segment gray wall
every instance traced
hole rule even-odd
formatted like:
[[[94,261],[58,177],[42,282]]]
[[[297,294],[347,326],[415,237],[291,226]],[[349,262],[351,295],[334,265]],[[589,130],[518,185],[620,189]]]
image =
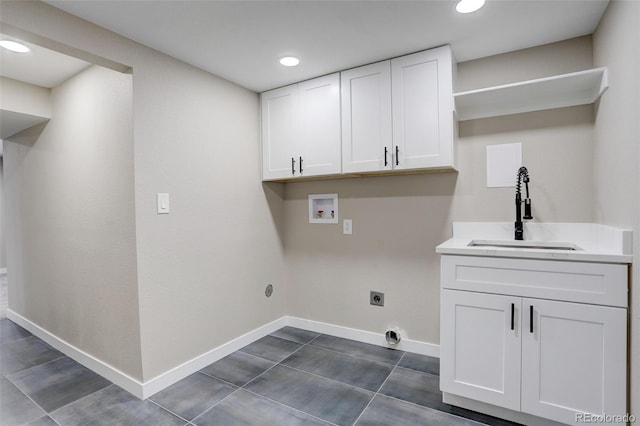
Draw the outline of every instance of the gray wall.
[[[286,296],[282,247],[282,185],[261,185],[259,173],[259,106],[257,94],[164,55],[40,2],[1,2],[0,8],[3,30],[66,53],[92,61],[97,57],[133,67],[133,164],[127,173],[133,173],[135,206],[121,206],[127,214],[135,214],[137,277],[142,365],[142,372],[133,376],[145,382],[197,356],[286,314]],[[156,215],[155,198],[157,192],[168,192],[171,197],[171,214]],[[78,337],[86,333],[87,325],[77,322],[68,327],[68,333]],[[24,296],[28,301],[43,297],[41,289],[30,286]],[[59,325],[47,318],[40,325],[57,334]],[[100,304],[77,293],[78,300],[100,310]],[[267,300],[263,289],[270,283],[275,287],[274,295]],[[104,360],[103,352],[94,354]],[[134,321],[125,326],[136,327]]]
[[[51,90],[53,117],[49,122],[24,131],[4,141],[9,285],[10,309],[73,345],[134,377],[141,377],[140,336],[136,262],[133,169],[132,76],[98,67],[92,67]]]
[[[624,193],[611,188],[632,188],[638,181],[638,106],[625,97],[637,94],[637,38],[638,3],[613,1],[594,39],[595,61],[590,36],[458,65],[458,90],[463,90],[584,69],[603,64],[611,67],[611,87],[599,105],[598,115],[588,106],[464,122],[460,124],[459,173],[370,178],[353,180],[260,185],[259,174],[258,99],[257,95],[38,2],[1,2],[3,30],[22,29],[43,41],[52,40],[60,50],[71,45],[74,54],[93,54],[134,67],[134,125],[133,166],[125,174],[133,173],[135,209],[126,203],[123,214],[135,214],[141,365],[122,368],[144,381],[284,314],[377,332],[394,323],[404,329],[408,338],[431,343],[439,343],[439,259],[433,247],[450,236],[452,220],[513,221],[513,190],[485,188],[485,146],[492,144],[522,142],[525,164],[530,168],[536,221],[599,222],[634,228],[638,244],[638,190],[626,201]],[[340,226],[307,224],[307,194],[339,192],[341,218],[353,218],[354,235],[342,236]],[[77,320],[63,325],[49,309],[47,318],[30,311],[28,317],[54,333],[83,344],[90,326]],[[30,277],[21,302],[39,303],[47,294],[41,280]],[[170,192],[172,212],[168,217],[155,215],[156,192]],[[634,293],[632,358],[638,360],[638,296]],[[386,291],[386,308],[368,307],[369,289]],[[78,289],[65,294],[99,310],[103,305]],[[638,410],[638,367],[632,363],[632,400]],[[272,299],[264,299],[263,287],[272,282],[277,289]],[[102,346],[95,354],[100,360],[113,356]],[[23,244],[33,244],[40,235],[26,238]],[[17,241],[8,250],[21,250]],[[122,306],[130,306],[133,294]],[[126,327],[136,327],[134,318]]]
[[[0,269],[5,269],[7,264],[6,261],[6,244],[5,225],[5,221],[4,208],[5,204],[4,197],[3,158],[4,157],[0,156]],[[0,144],[2,143],[0,140]]]
[[[631,344],[630,357],[631,401],[630,413],[640,415],[640,296],[640,184],[640,2],[615,0],[611,2],[594,36],[594,62],[596,66],[607,66],[609,74],[609,89],[599,102],[595,126],[594,162],[595,218],[598,222],[634,230],[634,262],[632,272],[630,307]]]
[[[439,257],[434,250],[435,246],[451,237],[451,221],[514,221],[514,188],[486,188],[486,145],[519,142],[523,144],[523,162],[530,170],[534,217],[539,222],[588,222],[592,220],[592,156],[593,106],[577,107],[462,122],[459,128],[458,157],[459,173],[441,173],[424,175],[368,178],[286,184],[285,192],[285,253],[291,290],[289,312],[295,316],[380,333],[395,324],[405,331],[407,338],[435,344],[439,344]],[[591,38],[587,36],[568,41],[465,63],[458,65],[458,81],[467,89],[586,69],[592,67]],[[353,219],[353,235],[342,235],[341,225],[308,224],[307,201],[308,194],[339,193],[339,219]],[[369,306],[369,289],[385,292],[385,308]]]

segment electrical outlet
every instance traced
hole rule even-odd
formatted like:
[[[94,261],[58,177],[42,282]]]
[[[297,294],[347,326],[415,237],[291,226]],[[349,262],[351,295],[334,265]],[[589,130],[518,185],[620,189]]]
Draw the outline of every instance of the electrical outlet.
[[[370,291],[370,304],[376,306],[384,306],[384,293],[375,291]]]

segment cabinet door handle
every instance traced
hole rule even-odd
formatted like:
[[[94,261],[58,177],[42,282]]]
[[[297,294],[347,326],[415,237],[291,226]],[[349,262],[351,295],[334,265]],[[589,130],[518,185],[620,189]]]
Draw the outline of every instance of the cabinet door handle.
[[[301,175],[303,171],[302,165],[303,161],[303,160],[301,156],[299,158],[299,171]]]
[[[291,167],[292,175],[295,175],[295,160],[293,156],[291,159]]]
[[[399,148],[396,144],[395,151],[395,165],[398,166],[399,164]]]
[[[533,305],[530,305],[530,325],[529,329],[530,333],[534,333],[533,319],[534,313],[534,309]]]
[[[387,157],[388,153],[388,149],[385,145],[384,152],[384,166],[387,167],[388,165]]]
[[[515,304],[513,303],[511,303],[511,330],[514,330],[515,328],[514,320],[515,316]]]

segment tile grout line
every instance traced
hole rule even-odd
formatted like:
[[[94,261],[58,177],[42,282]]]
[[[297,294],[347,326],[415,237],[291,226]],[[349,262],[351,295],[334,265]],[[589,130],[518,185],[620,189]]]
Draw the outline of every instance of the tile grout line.
[[[264,397],[264,396],[248,390],[245,387],[278,365],[295,371],[308,374],[312,376],[355,388],[363,390],[367,392],[372,392],[374,391],[350,384],[342,382],[338,380],[326,377],[310,372],[286,365],[281,363],[307,346],[327,350],[336,354],[349,356],[386,365],[392,365],[392,364],[379,361],[355,354],[343,352],[322,347],[312,343],[324,334],[321,333],[309,341],[274,365],[244,385],[242,388],[254,394],[267,399],[271,401],[271,399]],[[407,351],[402,351],[402,354],[394,364],[392,369],[389,374],[371,398],[367,405],[360,414],[354,423],[358,421],[364,412],[369,406],[378,394],[380,389],[382,388],[405,355]],[[284,406],[301,412],[307,415],[317,418],[311,414],[282,403],[278,403]],[[325,422],[329,422],[327,420],[319,419]],[[283,340],[292,341],[287,339],[281,338]],[[262,359],[267,359],[261,357],[257,356]],[[301,342],[293,342],[297,344]]]
[[[403,353],[394,364],[370,358],[362,355],[320,346],[314,343],[325,334],[315,333],[317,335],[305,343],[278,336],[269,336],[300,345],[299,347],[279,361],[274,361],[239,349],[238,351],[257,359],[269,361],[274,364],[258,375],[243,385],[239,386],[204,372],[200,370],[196,372],[219,381],[234,388],[232,392],[191,420],[188,420],[149,398],[148,399],[153,405],[174,416],[189,425],[195,425],[194,421],[214,408],[241,389],[257,397],[331,425],[335,424],[314,415],[259,394],[246,388],[248,386],[277,366],[283,367],[319,378],[366,391],[374,394],[356,419],[354,425],[358,422],[377,396],[382,395],[380,391],[388,381],[393,373],[398,369],[407,370],[416,373],[439,377],[438,375],[415,369],[403,367],[399,365],[406,355],[407,351],[399,351]],[[392,366],[391,370],[376,392],[361,387],[283,364],[282,363],[307,346],[341,355],[364,360],[382,365]],[[44,414],[40,419],[47,417],[59,426],[60,423],[53,418],[51,414],[66,407],[113,386],[119,387],[111,381],[105,386],[76,400],[48,412],[27,395],[9,378],[9,377],[2,375],[26,397],[36,405]],[[465,418],[456,415],[391,396],[385,395],[389,398],[397,401],[404,402],[417,407],[429,409],[458,418]],[[67,357],[63,353],[60,357],[12,374],[13,375],[55,362]],[[26,339],[30,337],[38,338],[32,334],[16,341]]]
[[[148,401],[161,409],[178,418],[186,422],[186,424],[191,424],[191,421],[190,421],[176,413],[163,406],[149,398],[148,399],[144,401]]]
[[[452,417],[483,426],[490,426],[490,424],[484,423],[478,420],[461,416],[456,414],[440,410],[432,407],[421,405],[417,403],[392,396],[384,394],[381,394],[381,396],[411,405],[415,407],[432,411],[448,416]],[[492,417],[491,415],[485,414],[490,417]],[[483,414],[485,413],[475,412],[478,413]]]
[[[248,385],[256,380],[278,365],[281,365],[282,362],[290,357],[308,345],[314,340],[318,338],[320,336],[316,336],[315,338],[310,341],[306,343],[302,343],[296,342],[297,343],[301,345],[301,346],[286,356],[281,360],[276,362],[277,361],[270,360],[268,361],[275,362],[275,364],[242,386],[243,389]],[[262,358],[265,359],[267,358]]]
[[[3,376],[11,383],[24,395],[46,414],[44,416],[50,417],[56,424],[60,424],[50,415],[54,412],[88,396],[105,388],[109,386],[108,385],[89,394],[81,397],[73,401],[66,404],[51,411],[48,411],[33,399],[16,383],[10,378],[6,376]],[[59,360],[65,358],[69,358],[65,355],[61,357],[54,360],[48,361],[39,365],[31,367],[26,369],[12,374],[19,374],[26,371],[55,362]],[[114,384],[112,383],[109,381],[110,384]]]
[[[311,372],[300,369],[286,365],[282,365],[282,367],[293,370],[297,372],[308,374],[315,377],[331,381],[340,384],[352,387],[357,389],[367,391],[365,392],[376,393],[369,389],[363,388],[359,386],[343,382],[339,380],[324,376]],[[394,370],[392,369],[389,374]]]
[[[404,366],[397,365],[396,367],[400,369],[405,370],[416,373],[440,378],[439,374],[435,374],[407,367],[402,367]]]
[[[322,336],[324,334],[320,334],[309,341],[293,352],[276,364],[265,371],[243,386],[243,389],[251,393],[269,400],[272,400],[261,395],[244,388],[247,385],[251,383],[278,365],[299,372],[308,374],[320,378],[344,385],[363,390],[367,392],[372,392],[370,389],[366,389],[330,378],[282,364],[287,359],[307,346],[323,349],[342,355],[352,356],[361,359],[386,365],[391,365],[391,364],[375,360],[354,354],[342,352],[335,350],[324,348],[320,346],[313,345],[313,342]],[[356,423],[378,394],[379,390],[383,387],[397,366],[404,357],[406,352],[402,350],[402,355],[398,358],[388,376],[371,398],[354,423]],[[317,417],[311,414],[306,412],[276,401],[273,401],[282,405],[303,413],[330,424],[335,424]]]
[[[3,375],[3,377],[17,389],[23,395],[44,413],[44,417],[50,417],[49,413],[41,406],[27,394],[10,379],[7,377]],[[57,424],[58,424],[55,420],[53,421]]]
[[[58,361],[64,358],[67,358],[72,359],[66,355],[61,353],[61,356],[57,358],[44,362],[40,364],[36,365],[26,368],[23,370],[17,371],[10,374],[12,376],[18,375],[33,369],[50,364],[51,363]],[[9,378],[9,375],[5,374],[3,374],[5,378]],[[77,363],[74,359],[73,361]],[[36,339],[40,339],[38,338],[36,337]],[[87,367],[82,366],[85,368]]]
[[[242,388],[232,383],[226,381],[217,377],[215,377],[201,371],[199,371],[193,374],[197,374],[199,373],[211,378],[215,379],[231,386],[235,389],[223,398],[212,405],[196,416],[187,423],[191,424],[195,424],[193,422],[217,406],[237,392]]]
[[[297,408],[289,406],[281,402],[275,400],[247,389],[241,389],[256,396],[274,403],[281,406],[285,407],[313,418],[329,425],[338,426],[334,423],[316,416],[312,414]]]
[[[301,413],[328,424],[336,426],[335,423],[329,421],[318,417],[312,414],[307,412],[288,405],[259,394],[250,390],[244,387],[246,386],[265,374],[276,366],[287,367],[287,366],[282,365],[282,362],[289,358],[293,355],[301,350],[305,347],[311,345],[312,342],[319,338],[323,334],[320,333],[306,343],[302,343],[300,347],[291,353],[283,359],[258,376],[252,380],[243,385],[242,389],[252,394],[273,402]],[[299,341],[294,343],[300,343]]]
[[[49,412],[48,412],[30,396],[19,387],[11,378],[4,374],[1,375],[17,389],[23,395],[45,414],[37,420],[41,419],[46,417],[52,420],[56,425],[60,425],[59,422],[54,419]],[[62,359],[67,355],[62,354],[62,356],[53,360],[48,361],[44,363],[26,369],[12,374],[13,375],[24,372],[36,367],[45,365],[56,361]],[[32,337],[42,340],[30,333],[29,336],[14,340],[15,341],[23,340]],[[10,320],[5,318],[5,320],[10,322],[16,326],[24,330],[25,329],[14,323]]]
[[[340,351],[335,349],[327,348],[322,346],[316,345],[309,345],[315,348],[326,350],[335,353],[350,356],[369,361],[387,365],[394,366],[396,363],[382,361],[374,359],[361,355],[353,353]],[[395,349],[389,348],[389,350],[397,350]],[[404,356],[405,351],[402,351]]]
[[[361,418],[372,403],[379,394],[381,389],[382,389],[394,372],[403,358],[405,357],[406,353],[407,352],[403,352],[402,356],[400,357],[389,374],[384,381],[380,386],[368,403],[354,422],[353,425],[356,425],[360,419]]]
[[[278,338],[284,340],[302,345],[294,351],[278,362],[253,354],[241,350],[244,348],[237,350],[244,353],[260,359],[269,361],[275,363],[273,365],[240,387],[237,386],[213,376],[211,376],[205,373],[201,373],[209,377],[211,377],[237,387],[235,390],[197,416],[191,421],[193,421],[213,409],[239,390],[242,389],[249,391],[244,387],[251,383],[259,378],[278,365],[283,361],[306,346],[310,342],[304,343],[296,342],[286,339]],[[296,410],[295,408],[282,404],[283,405],[290,408]],[[269,336],[279,338],[270,334],[266,336]],[[316,336],[312,341],[320,336]],[[303,412],[304,413],[310,415],[309,413]],[[252,394],[256,393],[251,392]]]
[[[52,413],[54,413],[75,403],[95,394],[104,390],[110,387],[111,386],[115,386],[119,388],[119,386],[118,386],[113,383],[109,381],[110,384],[107,385],[95,391],[81,397],[60,407],[59,407],[52,411],[47,413],[50,418]]]
[[[339,351],[339,350],[317,345],[310,345],[317,348],[323,349],[337,353],[342,354],[350,355],[356,357],[371,361],[381,363],[388,365],[396,365],[399,360],[394,363],[376,360],[372,359],[372,358],[357,354],[348,352]],[[391,348],[387,348],[380,346],[374,345],[370,345],[377,348],[381,348],[389,350],[398,351],[403,353],[400,359],[403,357],[406,352],[396,349]],[[367,344],[368,343],[358,342],[359,343]],[[344,339],[347,340],[352,340],[350,339]]]
[[[373,347],[377,348],[402,352],[403,356],[407,352],[398,349],[385,347],[357,341],[355,340],[329,335],[323,333],[311,332],[319,335],[315,337],[308,342],[304,344],[305,346],[309,345],[315,348],[323,349],[329,351],[340,354],[347,355],[371,361],[388,365],[396,365],[397,361],[393,363],[383,361],[362,355],[350,352],[342,351],[335,349],[313,344],[313,342],[323,336],[326,336],[346,340],[355,342],[359,344],[365,345],[369,345]],[[296,343],[301,344],[303,343],[281,337],[276,336],[268,335],[274,337]]]

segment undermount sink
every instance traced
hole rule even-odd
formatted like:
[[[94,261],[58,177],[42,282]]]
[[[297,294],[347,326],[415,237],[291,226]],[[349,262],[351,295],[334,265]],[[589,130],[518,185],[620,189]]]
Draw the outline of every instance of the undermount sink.
[[[562,250],[573,251],[582,250],[580,247],[572,243],[562,242],[536,241],[530,240],[518,241],[520,240],[473,240],[467,245],[470,247],[487,247],[502,248],[525,249],[557,250]]]

